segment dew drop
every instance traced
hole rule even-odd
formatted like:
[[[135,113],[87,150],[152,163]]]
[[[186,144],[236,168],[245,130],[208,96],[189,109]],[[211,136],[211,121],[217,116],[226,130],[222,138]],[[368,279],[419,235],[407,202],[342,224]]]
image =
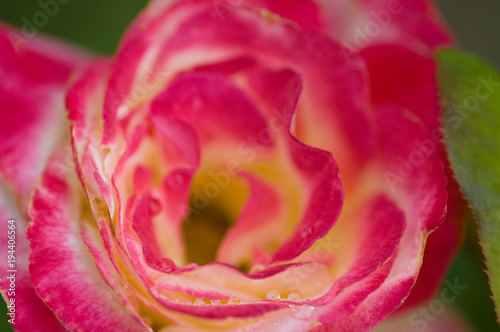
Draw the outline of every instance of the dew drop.
[[[303,230],[302,230],[301,234],[302,238],[308,238],[312,235],[313,231],[311,228],[307,228]]]
[[[188,300],[185,300],[181,303],[188,305],[192,305],[193,304],[192,301],[187,299]]]
[[[293,312],[295,317],[299,319],[309,319],[311,316],[314,309],[314,307],[307,305],[303,305],[301,306],[296,306],[292,307]]]
[[[188,268],[195,268],[199,267],[199,265],[195,263],[190,263],[185,267]]]
[[[183,184],[185,181],[185,179],[183,175],[179,173],[175,173],[177,174],[173,175],[172,181],[176,184],[179,185]]]
[[[220,305],[221,305],[221,301],[219,300],[212,300],[211,303],[213,305],[217,305],[215,306]]]
[[[92,201],[96,200],[96,196],[90,193],[89,192],[88,197],[89,202],[94,202]]]
[[[296,293],[290,293],[287,298],[287,300],[292,301],[300,301],[300,296]]]
[[[252,274],[260,272],[264,270],[265,268],[265,266],[261,264],[256,264],[258,265],[255,265],[250,269],[249,273]]]
[[[117,117],[120,118],[124,118],[129,112],[129,107],[128,107],[125,105],[121,105],[117,110]]]
[[[228,300],[228,304],[241,304],[242,302],[241,298],[233,296],[231,296]]]
[[[196,299],[194,303],[194,305],[201,306],[203,306],[207,304],[207,302],[203,299]]]
[[[152,197],[150,197],[148,202],[148,206],[149,210],[151,216],[154,216],[158,214],[161,210],[161,206],[160,202],[156,199]]]
[[[281,296],[280,295],[277,291],[273,290],[272,290],[267,293],[266,298],[270,300],[280,300]]]
[[[151,326],[152,322],[153,321],[151,317],[147,316],[142,316],[141,318],[145,324]]]
[[[225,284],[225,278],[221,276],[215,276],[214,278],[214,282],[217,286],[221,286]]]

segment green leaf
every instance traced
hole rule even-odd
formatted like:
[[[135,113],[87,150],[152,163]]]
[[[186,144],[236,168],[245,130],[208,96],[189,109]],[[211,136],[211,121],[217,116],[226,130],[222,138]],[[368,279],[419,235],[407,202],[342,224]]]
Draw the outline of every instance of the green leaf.
[[[442,122],[444,126],[445,140],[452,167],[465,195],[472,207],[478,220],[480,237],[485,256],[493,296],[498,310],[500,302],[500,76],[499,72],[487,64],[472,56],[456,50],[440,50],[437,56],[439,67],[439,80],[441,100],[444,111]]]

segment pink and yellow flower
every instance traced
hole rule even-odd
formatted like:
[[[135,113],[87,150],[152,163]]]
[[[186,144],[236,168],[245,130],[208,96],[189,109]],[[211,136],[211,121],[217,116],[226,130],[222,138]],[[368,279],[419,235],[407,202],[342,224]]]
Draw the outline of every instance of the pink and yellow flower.
[[[262,0],[234,1],[156,1],[152,2],[125,33],[119,50],[113,59],[86,56],[44,39],[33,40],[21,49],[14,47],[11,27],[0,27],[0,69],[4,78],[0,84],[1,124],[0,173],[5,185],[1,188],[0,217],[3,223],[13,218],[17,221],[18,278],[16,330],[23,331],[186,331],[190,330],[291,331],[369,331],[392,314],[431,298],[460,242],[461,219],[465,211],[440,141],[439,110],[433,53],[436,47],[453,43],[434,7],[425,1],[302,1]],[[8,301],[6,278],[1,279],[4,298]],[[0,235],[1,244],[7,243],[6,231]]]

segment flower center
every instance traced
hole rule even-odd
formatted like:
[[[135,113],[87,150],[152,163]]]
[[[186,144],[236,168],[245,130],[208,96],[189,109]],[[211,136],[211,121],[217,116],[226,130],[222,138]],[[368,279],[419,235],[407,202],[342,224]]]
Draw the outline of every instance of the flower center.
[[[188,262],[200,265],[204,265],[214,261],[219,244],[230,227],[234,220],[231,220],[222,208],[214,204],[210,204],[204,209],[199,211],[194,207],[193,198],[191,198],[189,215],[185,219],[183,223],[183,233],[186,246],[186,257]]]
[[[191,189],[189,203],[189,210],[187,215],[183,222],[183,232],[187,262],[203,265],[216,261],[217,251],[226,233],[236,222],[242,207],[246,200],[248,195],[248,191],[244,182],[224,171],[213,171],[199,170],[194,177]]]

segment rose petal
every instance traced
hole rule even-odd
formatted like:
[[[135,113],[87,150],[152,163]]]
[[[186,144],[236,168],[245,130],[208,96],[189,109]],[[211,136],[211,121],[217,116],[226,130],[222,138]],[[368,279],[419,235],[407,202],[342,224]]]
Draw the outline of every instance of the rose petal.
[[[138,128],[137,134],[132,137],[129,145],[120,159],[112,179],[119,202],[119,214],[116,221],[118,237],[124,245],[135,240],[132,234],[138,233],[139,238],[144,236],[143,241],[147,238],[155,241],[145,245],[145,250],[160,249],[156,254],[156,262],[165,259],[169,259],[179,265],[185,265],[184,245],[182,241],[182,222],[187,211],[189,192],[193,174],[199,162],[199,147],[196,136],[192,128],[184,123],[176,121],[158,123],[156,128],[160,128],[160,135],[150,135],[146,127]],[[151,182],[139,184],[145,188],[141,191],[130,185],[135,182],[137,172],[141,169],[151,170]],[[152,208],[150,204],[157,205]]]
[[[46,38],[38,36],[32,39],[27,39],[19,32],[2,24],[0,28],[0,89],[1,118],[0,127],[0,174],[22,203],[22,210],[26,209],[28,197],[44,168],[48,158],[55,147],[63,141],[67,134],[63,100],[65,85],[72,69],[84,61],[84,55],[77,50]],[[71,168],[71,151],[68,151],[68,159],[63,161],[60,166],[62,170]]]
[[[54,314],[38,296],[35,291],[32,285],[28,267],[29,244],[26,238],[26,227],[27,223],[21,213],[17,209],[13,197],[8,193],[7,189],[1,181],[0,183],[0,218],[3,231],[0,235],[0,247],[3,251],[0,266],[2,268],[0,286],[1,292],[8,305],[12,299],[15,305],[15,324],[11,325],[19,331],[66,331]],[[15,220],[14,224],[16,233],[14,241],[15,259],[14,266],[8,266],[8,240],[9,220]],[[11,274],[15,274],[15,280],[12,280],[15,286],[11,287],[11,279],[7,279]]]
[[[166,117],[179,119],[191,125],[199,136],[204,147],[210,140],[210,144],[217,144],[219,149],[224,142],[236,140],[238,142],[258,133],[266,127],[265,121],[249,100],[230,80],[223,76],[199,72],[181,74],[169,84],[167,89],[155,98],[151,105],[151,115],[154,124]]]
[[[452,44],[452,38],[435,5],[431,2],[423,0],[414,1],[410,0],[393,1],[379,0],[357,0],[353,1],[331,0],[296,0],[291,7],[289,2],[281,0],[243,0],[235,3],[266,9],[277,15],[295,22],[305,29],[311,29],[327,33],[332,37],[341,40],[357,51],[369,45],[391,42],[410,46],[414,48],[422,48],[421,42],[431,48]]]
[[[418,140],[419,144],[415,146],[416,153],[436,154],[444,160],[448,159],[441,138],[441,126],[438,120],[440,112],[438,100],[436,76],[436,66],[432,58],[418,54],[400,45],[387,44],[370,47],[363,50],[360,54],[366,61],[371,83],[374,87],[372,91],[372,103],[379,105],[397,104],[409,111],[421,120],[428,129],[430,137]],[[445,164],[449,182],[447,188],[449,195],[446,219],[440,227],[433,233],[428,238],[424,255],[424,261],[416,284],[411,295],[400,309],[406,308],[428,299],[437,291],[446,270],[460,243],[464,228],[463,224],[467,206],[463,199],[448,163]],[[402,91],[402,87],[413,92],[409,93]],[[438,251],[440,255],[431,254]]]
[[[431,131],[439,126],[439,116],[440,110],[436,77],[436,65],[431,56],[419,54],[401,44],[384,44],[365,48],[359,54],[365,61],[371,84],[371,102],[375,105],[395,104],[413,113],[423,121]]]
[[[281,244],[277,251],[273,254],[273,261],[292,259],[310,246],[317,239],[323,236],[330,229],[337,218],[342,204],[343,195],[339,179],[338,169],[332,157],[327,152],[307,146],[294,137],[295,131],[296,103],[299,99],[302,88],[302,82],[297,74],[289,70],[283,70],[273,71],[260,68],[253,68],[245,73],[248,83],[247,89],[266,116],[269,130],[273,136],[280,138],[282,142],[281,146],[286,145],[286,161],[279,169],[289,169],[288,174],[298,173],[292,180],[295,186],[284,191],[284,201],[287,205],[285,213],[289,230],[291,225],[295,231],[289,239],[284,238],[280,240]],[[297,218],[289,213],[301,206],[301,201],[307,203],[298,211],[303,211],[298,224],[290,223]],[[284,180],[277,183],[276,187],[288,188],[290,180]],[[299,191],[299,202],[291,193]],[[279,179],[282,175],[275,173],[274,178]],[[290,169],[291,164],[295,169]]]
[[[250,196],[243,207],[236,224],[230,228],[224,239],[220,245],[217,255],[217,261],[237,266],[243,261],[250,261],[254,264],[263,263],[267,262],[252,261],[252,257],[262,244],[268,243],[278,238],[282,230],[279,223],[271,222],[277,220],[283,212],[284,203],[282,198],[270,187],[258,179],[248,174],[246,178],[249,184]],[[254,241],[258,238],[258,242]]]
[[[66,106],[68,110],[68,116],[71,122],[71,140],[74,157],[74,164],[85,194],[90,203],[95,218],[98,219],[107,212],[110,219],[117,213],[117,205],[111,183],[109,174],[105,171],[104,162],[106,155],[101,148],[102,132],[102,114],[99,102],[102,98],[105,81],[108,72],[109,60],[103,59],[96,59],[80,69],[75,75],[74,81],[66,96]],[[106,203],[108,211],[103,211],[101,201]],[[119,154],[120,147],[115,147],[114,153]]]
[[[432,233],[428,236],[423,257],[423,263],[420,269],[417,281],[410,294],[403,305],[401,306],[400,310],[410,308],[431,298],[436,294],[454,257],[460,246],[464,237],[466,229],[466,220],[467,206],[455,180],[449,175],[450,180],[447,187],[448,197],[448,205],[445,219],[441,225]]]
[[[405,227],[404,215],[387,196],[378,196],[370,199],[362,209],[358,216],[349,216],[350,223],[353,228],[352,233],[356,234],[349,243],[352,251],[353,238],[357,238],[357,251],[353,254],[349,266],[344,270],[348,271],[337,278],[327,293],[322,297],[308,303],[316,308],[312,314],[311,321],[318,322],[324,326],[328,326],[342,321],[356,310],[358,306],[362,305],[367,297],[382,285],[390,273]],[[354,226],[353,218],[357,222]]]
[[[386,176],[385,183],[380,183],[405,213],[407,220],[407,228],[401,240],[397,255],[387,280],[362,303],[358,306],[353,314],[347,318],[335,324],[331,328],[349,331],[355,326],[361,330],[368,330],[374,327],[402,304],[401,300],[407,297],[416,281],[422,261],[424,246],[428,235],[441,224],[445,216],[447,195],[445,189],[447,181],[439,155],[422,155],[422,164],[414,165],[405,178],[402,173],[397,173],[415,151],[415,140],[421,140],[429,137],[426,128],[420,123],[397,108],[386,108],[376,110],[377,121],[380,131],[380,145],[382,169],[377,177]],[[399,176],[395,182],[393,178],[387,176],[388,172]]]
[[[82,240],[78,227],[79,215],[79,199],[83,198],[75,187],[75,183],[61,175],[54,165],[61,156],[57,156],[50,164],[43,178],[41,185],[35,192],[30,213],[33,219],[33,223],[28,229],[27,236],[30,242],[30,271],[32,283],[40,296],[68,328],[73,329],[113,331],[117,329],[125,331],[145,331],[149,330],[139,318],[125,308],[114,291],[104,281],[98,271]]]
[[[317,0],[326,21],[327,29],[330,35],[343,41],[357,49],[361,49],[371,44],[377,44],[391,42],[409,46],[416,49],[425,50],[424,45],[430,48],[434,48],[445,45],[449,45],[453,43],[452,37],[439,14],[437,8],[432,2],[424,0],[405,0],[397,1],[375,0],[359,0],[347,2],[339,0]]]
[[[70,71],[85,60],[84,54],[77,50],[42,36],[27,38],[15,29],[0,24],[0,74],[2,78],[0,85],[0,104],[2,104],[0,130],[0,175],[16,198],[13,200],[2,180],[0,186],[0,217],[7,230],[7,221],[12,218],[16,221],[16,266],[15,297],[16,303],[16,329],[23,331],[39,330],[44,331],[61,331],[65,329],[46,305],[37,295],[31,283],[28,267],[29,247],[25,230],[27,224],[26,220],[29,195],[42,172],[51,153],[66,137],[66,133],[63,129],[66,125],[64,110],[63,95]],[[7,257],[2,262],[2,280],[1,287],[4,298],[8,301],[12,296],[8,294],[9,285],[7,277]],[[68,146],[66,153],[67,158],[57,165],[62,172],[72,168],[71,150]],[[7,231],[0,238],[3,249],[7,250]]]

